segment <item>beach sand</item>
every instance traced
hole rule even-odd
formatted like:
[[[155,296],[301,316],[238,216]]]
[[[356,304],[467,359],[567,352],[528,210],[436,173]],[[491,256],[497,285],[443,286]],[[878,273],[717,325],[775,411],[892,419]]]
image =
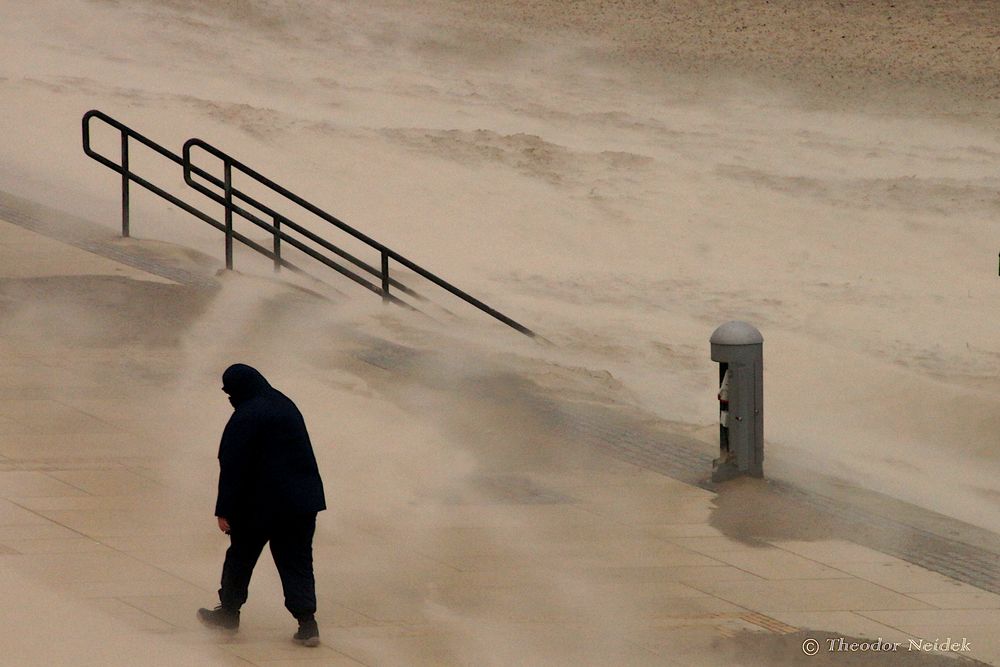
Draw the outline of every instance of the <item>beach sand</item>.
[[[1000,429],[1000,279],[996,274],[1000,177],[999,5],[992,2],[607,2],[413,3],[52,1],[0,7],[0,191],[104,225],[110,238],[119,220],[117,178],[80,151],[80,116],[97,107],[176,151],[191,135],[205,139],[535,330],[555,345],[540,346],[439,292],[440,302],[458,316],[444,324],[382,307],[378,300],[329,274],[330,289],[305,281],[294,291],[271,277],[269,263],[237,249],[237,270],[210,296],[72,259],[68,280],[39,269],[39,255],[5,246],[1,288],[3,349],[56,365],[43,377],[27,362],[4,371],[31,387],[72,366],[81,392],[112,372],[115,390],[91,399],[166,406],[182,415],[206,405],[223,367],[237,359],[272,369],[338,451],[324,462],[337,500],[335,525],[418,538],[389,517],[419,497],[486,492],[466,480],[513,469],[556,472],[574,461],[572,443],[548,443],[544,424],[509,425],[512,417],[475,394],[480,378],[513,378],[502,391],[526,382],[555,396],[637,411],[670,422],[711,449],[717,436],[716,369],[709,358],[708,337],[717,325],[736,318],[751,322],[764,333],[766,462],[808,488],[812,474],[831,476],[993,531],[1000,530],[997,434]],[[132,213],[133,244],[212,279],[223,250],[218,232],[147,194],[137,194]],[[186,416],[164,458],[178,461],[163,483],[210,501],[215,440],[225,414]],[[422,352],[450,351],[443,368],[414,365],[393,380],[351,361],[374,338]],[[185,193],[174,165],[136,151],[131,168]],[[812,526],[789,521],[782,539],[813,539]],[[117,135],[94,130],[98,150],[117,156]],[[2,456],[32,458],[20,441]],[[467,402],[440,387],[470,387]]]

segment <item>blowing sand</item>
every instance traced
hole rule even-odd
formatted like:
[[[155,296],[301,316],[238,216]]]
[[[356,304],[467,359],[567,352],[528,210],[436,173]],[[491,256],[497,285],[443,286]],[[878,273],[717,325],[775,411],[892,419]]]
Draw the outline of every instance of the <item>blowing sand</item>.
[[[565,466],[571,450],[540,449],[539,424],[512,424],[502,410],[470,420],[452,416],[489,402],[441,403],[430,385],[477,387],[476,377],[507,376],[584,400],[641,409],[713,441],[717,406],[707,336],[726,319],[746,319],[764,333],[767,460],[833,475],[986,528],[1000,530],[997,434],[1000,429],[1000,300],[996,267],[1000,137],[997,133],[998,8],[994,2],[614,3],[463,3],[175,2],[7,2],[0,9],[0,189],[116,228],[118,197],[114,175],[81,154],[78,121],[85,110],[98,107],[175,150],[191,135],[208,140],[534,329],[556,345],[541,348],[453,301],[441,300],[461,319],[448,328],[384,308],[367,294],[335,281],[334,306],[270,281],[267,264],[238,251],[239,276],[227,276],[209,303],[170,286],[111,277],[33,279],[31,270],[11,270],[2,284],[4,346],[62,352],[86,365],[126,329],[115,377],[133,405],[162,404],[186,416],[215,390],[217,371],[237,359],[281,370],[281,383],[339,448],[324,464],[337,498],[336,525],[426,537],[434,526],[385,521],[421,495],[491,492],[467,481],[513,462],[528,468]],[[141,193],[133,202],[133,233],[146,243],[204,270],[198,251],[221,257],[222,243],[215,230]],[[223,416],[185,417],[174,435],[175,474],[167,483],[202,498],[212,491],[211,449]],[[417,350],[451,350],[451,366],[412,369],[407,382],[382,381],[369,365],[352,370],[349,353],[369,335]],[[132,168],[184,193],[177,171],[137,152]],[[116,156],[118,138],[109,132],[94,136],[100,151]],[[153,313],[137,329],[126,324],[144,310]]]

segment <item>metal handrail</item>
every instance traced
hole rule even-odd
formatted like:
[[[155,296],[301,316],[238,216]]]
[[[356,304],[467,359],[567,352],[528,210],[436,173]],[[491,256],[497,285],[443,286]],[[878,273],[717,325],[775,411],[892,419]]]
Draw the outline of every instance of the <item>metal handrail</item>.
[[[180,156],[99,110],[92,110],[84,114],[82,121],[83,148],[86,155],[122,175],[122,237],[130,237],[130,200],[129,183],[133,181],[226,234],[227,227],[207,214],[135,173],[129,169],[129,139],[134,139],[162,156],[183,167],[183,161]],[[99,153],[92,148],[90,138],[90,122],[94,117],[119,131],[121,135],[121,163],[116,163],[106,156]],[[231,238],[272,259],[276,269],[283,267],[304,275],[309,275],[295,264],[280,257],[279,242],[276,238],[275,253],[242,234],[231,230],[227,235],[227,268],[232,269]],[[328,266],[351,277],[351,273],[331,260],[303,246],[303,251]],[[192,171],[202,177],[211,180],[213,176],[193,166]],[[271,226],[258,220],[249,218],[256,224],[269,231],[274,231]],[[410,305],[393,298],[400,305],[412,309]],[[294,245],[300,245],[293,240],[289,241]]]
[[[177,164],[183,166],[181,157],[157,143],[104,113],[98,110],[89,110],[82,118],[82,131],[83,149],[86,155],[121,175],[122,179],[122,237],[130,237],[130,182],[134,182],[219,230],[225,232],[227,228],[209,215],[131,171],[129,167],[129,140],[133,139],[164,157]],[[121,162],[117,163],[94,150],[91,146],[90,122],[94,117],[118,130],[121,136]],[[299,267],[277,256],[265,247],[237,232],[232,232],[232,237],[256,251],[265,255],[281,265],[299,273],[305,273]],[[195,173],[201,172],[198,168]]]
[[[122,237],[130,237],[130,183],[134,182],[224,233],[226,246],[226,268],[233,269],[233,239],[273,260],[276,270],[285,267],[302,274],[307,273],[281,256],[281,243],[287,243],[373,292],[381,295],[384,301],[417,310],[390,292],[390,287],[423,302],[427,299],[389,275],[389,260],[394,260],[419,275],[523,334],[535,338],[534,332],[401,255],[362,233],[264,176],[217,148],[199,139],[189,139],[184,145],[180,156],[95,108],[82,116],[83,149],[86,155],[121,175]],[[266,205],[232,186],[233,168],[380,252],[381,266],[378,270]],[[225,207],[223,223],[132,171],[129,166],[130,139],[136,141],[183,168],[184,183]],[[119,131],[121,150],[119,163],[91,148],[90,122],[94,117]],[[273,235],[273,248],[269,249],[233,229],[234,212]],[[196,146],[223,161],[224,177],[220,179],[191,163],[191,148]],[[380,285],[374,284],[288,233],[289,229],[380,279]],[[221,195],[195,181],[192,174],[222,189]],[[270,217],[269,222],[234,202],[235,199]]]
[[[323,240],[262,203],[233,188],[232,181],[233,170],[240,172],[274,192],[352,236],[380,253],[381,259],[381,271],[376,272],[369,266],[345,253],[339,254],[381,278],[381,289],[374,289],[386,300],[395,300],[390,293],[390,285],[403,288],[389,276],[389,259],[393,260],[519,332],[530,337],[536,337],[536,333],[463,291],[393,250],[373,239],[268,178],[216,147],[198,138],[192,138],[185,142],[182,153],[185,180],[188,185],[226,207],[227,229],[231,230],[232,213],[238,209],[232,202],[235,197],[272,216],[276,223],[281,222],[317,242]],[[192,147],[198,147],[223,162],[224,178],[207,176],[205,171],[197,168],[191,161],[191,151]],[[224,190],[222,195],[212,191],[192,178],[192,172]],[[275,252],[281,251],[276,239],[288,239],[276,224],[272,228],[276,241]],[[332,244],[323,241],[323,246],[333,250]]]

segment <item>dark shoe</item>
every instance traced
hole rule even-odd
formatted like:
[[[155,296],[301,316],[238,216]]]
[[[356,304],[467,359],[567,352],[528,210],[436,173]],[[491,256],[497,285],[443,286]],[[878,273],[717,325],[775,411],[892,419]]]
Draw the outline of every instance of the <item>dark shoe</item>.
[[[292,638],[298,644],[309,647],[315,647],[319,646],[320,642],[318,627],[314,617],[299,619],[299,629]]]
[[[228,633],[234,633],[238,631],[240,620],[240,612],[227,609],[224,609],[221,605],[212,610],[202,608],[198,610],[197,615],[202,624],[208,627],[224,631]]]

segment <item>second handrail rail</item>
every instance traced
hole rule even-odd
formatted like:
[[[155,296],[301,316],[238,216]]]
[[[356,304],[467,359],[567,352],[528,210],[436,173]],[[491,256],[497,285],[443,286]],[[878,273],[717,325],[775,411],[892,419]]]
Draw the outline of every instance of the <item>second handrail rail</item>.
[[[182,152],[185,182],[190,186],[226,207],[227,229],[231,229],[231,216],[236,207],[232,204],[234,196],[273,216],[275,220],[294,225],[289,219],[253,198],[233,188],[232,183],[232,173],[234,169],[249,177],[290,201],[352,236],[380,253],[382,270],[376,273],[381,279],[381,287],[374,290],[382,295],[383,299],[396,301],[389,291],[390,285],[404,288],[389,277],[389,259],[393,260],[503,323],[529,337],[536,337],[535,332],[503,314],[405,257],[354,228],[298,195],[280,185],[216,147],[201,139],[193,138],[185,142]],[[197,147],[222,161],[224,170],[223,180],[208,174],[191,163],[191,149]],[[192,178],[192,172],[223,189],[223,195],[213,192]],[[272,229],[277,238],[288,239],[275,225]],[[312,236],[314,241],[319,238],[295,224],[295,230]],[[355,262],[367,267],[364,263],[352,258]]]

